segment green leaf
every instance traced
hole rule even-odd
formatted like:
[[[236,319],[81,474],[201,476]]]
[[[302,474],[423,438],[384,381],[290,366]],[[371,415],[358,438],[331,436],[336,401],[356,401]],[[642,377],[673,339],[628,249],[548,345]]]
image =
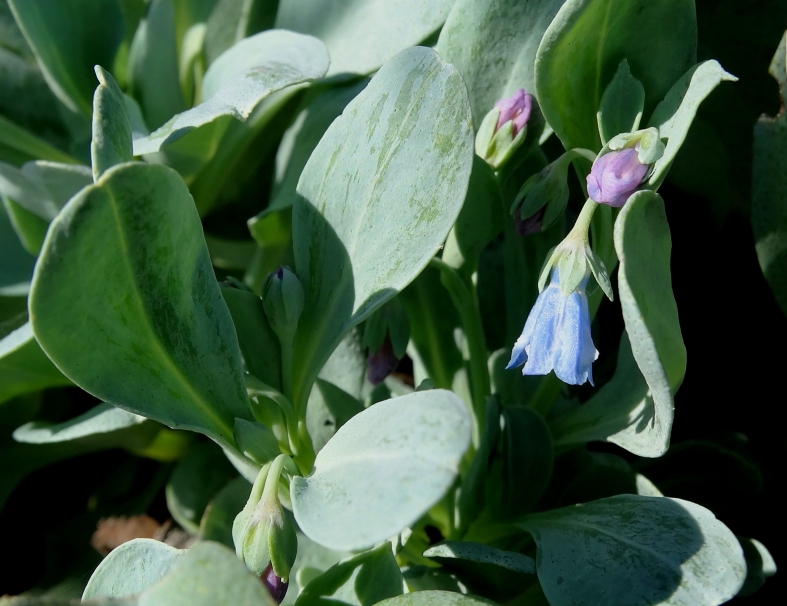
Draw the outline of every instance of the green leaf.
[[[471,177],[463,206],[455,225],[449,234],[441,259],[450,266],[458,269],[469,263],[468,267],[475,268],[480,253],[503,229],[505,218],[501,194],[495,174],[490,165],[478,156],[474,156]]]
[[[72,197],[83,188],[93,183],[92,174],[90,167],[77,164],[71,164],[42,160],[27,163],[22,166],[22,173],[29,180],[42,186],[48,193],[58,212],[66,203]]]
[[[661,184],[686,137],[702,101],[723,81],[737,81],[737,78],[728,73],[713,59],[694,66],[675,83],[663,100],[656,108],[648,122],[648,126],[657,127],[661,138],[667,140],[666,147],[663,155],[656,163],[648,182],[654,188]]]
[[[14,430],[13,437],[17,442],[33,444],[44,444],[70,441],[98,434],[105,434],[139,426],[145,424],[151,426],[153,435],[158,432],[158,426],[142,417],[105,403],[98,406],[68,421],[59,423],[51,423],[35,421],[26,424]],[[151,432],[147,432],[149,435],[140,440],[140,447],[144,447],[152,438]]]
[[[378,403],[349,420],[317,455],[314,474],[306,478],[295,477],[291,487],[294,514],[301,530],[314,540],[332,549],[362,549],[392,536],[414,522],[442,497],[456,477],[459,462],[470,443],[471,423],[465,406],[453,393],[442,390],[428,390]]]
[[[206,60],[209,65],[225,51],[241,40],[263,30],[269,29],[273,26],[279,2],[278,0],[218,0],[215,5],[207,21],[207,28],[205,36],[205,50]]]
[[[325,42],[331,58],[329,75],[346,74],[371,74],[402,50],[420,43],[442,26],[451,7],[453,0],[356,0],[352,2],[338,2],[334,0],[314,0],[307,3],[297,0],[280,0],[275,27],[313,35]]]
[[[457,311],[446,290],[440,282],[439,270],[428,266],[399,296],[410,319],[411,335],[411,346],[409,354],[414,360],[416,378],[420,381],[427,377],[439,388],[451,389],[456,374],[463,364],[462,355],[456,344],[454,334],[460,323]]]
[[[618,274],[619,295],[626,329],[630,340],[633,356],[648,386],[654,407],[654,416],[646,423],[652,423],[653,442],[650,456],[659,456],[667,449],[673,416],[673,396],[682,382],[686,369],[686,351],[681,334],[677,308],[671,286],[670,265],[671,240],[663,200],[657,193],[642,191],[632,195],[616,219],[614,230],[615,249],[620,262]]]
[[[583,405],[556,419],[550,426],[556,447],[565,448],[596,440],[611,442],[639,456],[656,457],[665,453],[669,445],[672,414],[661,408],[656,409],[652,394],[633,356],[629,337],[624,331],[620,344],[616,370],[611,380],[607,383]]]
[[[426,550],[423,555],[439,561],[444,560],[458,559],[481,564],[492,564],[512,571],[530,574],[536,574],[536,564],[533,558],[515,552],[505,551],[480,543],[456,541],[447,541],[436,545]]]
[[[739,537],[739,541],[741,545],[746,560],[747,572],[745,581],[738,594],[741,597],[746,597],[756,592],[765,582],[769,578],[775,574],[777,570],[776,564],[771,554],[763,544],[755,539],[743,538]]]
[[[564,0],[531,0],[527,2],[516,0],[494,0],[483,2],[472,0],[458,0],[454,4],[439,37],[436,49],[444,59],[458,68],[467,86],[475,125],[479,126],[485,115],[492,109],[495,102],[512,94],[522,87],[531,94],[535,93],[534,65],[537,49],[544,33]]]
[[[328,68],[329,58],[324,46],[320,41],[312,37],[284,31],[267,31],[245,39],[235,45],[214,61],[208,69],[202,82],[202,103],[191,109],[175,116],[149,136],[134,141],[134,154],[139,155],[155,152],[193,129],[211,122],[222,116],[232,116],[241,121],[245,121],[257,105],[271,93],[292,85],[320,78],[325,74]]]
[[[775,119],[761,118],[754,127],[754,134],[751,219],[760,267],[773,292],[775,297],[783,312],[787,314],[787,222],[787,142],[787,114],[783,109]],[[784,107],[787,102],[787,71],[785,67],[787,52],[787,32],[780,43],[769,70],[779,83]]]
[[[0,163],[0,194],[16,203],[33,214],[49,222],[58,214],[59,207],[52,199],[47,190],[39,181],[28,177],[22,170],[8,164]]]
[[[93,179],[97,181],[103,172],[115,165],[133,160],[132,131],[126,108],[125,96],[112,76],[100,66],[95,66],[95,72],[100,84],[96,89],[93,100],[91,155]]]
[[[77,162],[73,158],[37,136],[0,115],[0,160],[10,162],[16,165],[20,165],[25,162],[37,159],[43,159],[64,162]]]
[[[371,606],[385,599],[404,594],[404,581],[391,549],[391,544],[386,542],[375,549],[349,558],[333,566],[307,584],[295,602],[297,606],[319,606],[328,601],[349,606]]]
[[[585,450],[577,450],[572,455],[572,463],[577,472],[575,477],[563,490],[556,504],[560,506],[574,505],[623,494],[634,494],[646,496],[663,496],[661,492],[649,479],[640,473],[636,473],[625,459],[613,454],[592,452]]]
[[[348,86],[331,88],[308,100],[292,124],[283,136],[276,155],[276,175],[268,208],[262,212],[267,213],[274,209],[291,208],[297,196],[296,186],[305,165],[327,129],[336,118],[341,115],[344,109],[369,83],[365,79]]]
[[[266,426],[260,423],[247,421],[243,419],[236,419],[234,435],[240,451],[258,465],[262,465],[271,461],[281,453],[278,441],[271,430]]]
[[[299,197],[293,209],[293,235],[297,272],[306,293],[306,304],[298,326],[294,349],[294,370],[295,402],[301,401],[305,394],[296,391],[308,388],[321,367],[346,332],[412,281],[440,248],[457,216],[466,191],[473,157],[473,136],[466,93],[460,75],[428,48],[416,48],[402,52],[385,65],[326,132],[303,171],[298,186]]]
[[[89,116],[94,85],[92,69],[94,65],[112,65],[117,50],[123,38],[124,21],[118,2],[114,0],[98,1],[92,0],[8,0],[17,22],[34,53],[47,82],[57,97],[73,111],[80,111]]]
[[[501,506],[503,515],[507,517],[515,517],[532,510],[547,487],[552,474],[554,451],[549,430],[540,415],[529,408],[513,406],[503,407],[504,426],[502,430],[503,462],[503,492]]]
[[[218,542],[234,550],[234,544],[232,536],[232,528],[235,518],[245,505],[250,495],[252,484],[243,477],[238,477],[231,481],[218,492],[208,505],[200,522],[199,535],[202,540]]]
[[[180,87],[175,26],[175,10],[172,0],[151,0],[145,17],[139,24],[130,47],[128,63],[128,73],[129,87],[133,95],[140,103],[148,127],[155,129],[186,108]],[[135,152],[136,155],[148,152]]]
[[[219,604],[231,604],[235,606],[277,606],[275,602],[259,579],[253,575],[237,557],[233,551],[219,544],[210,542],[200,542],[188,550],[184,556],[177,561],[168,575],[159,583],[146,590],[141,597],[140,603],[156,606],[215,606]]]
[[[296,559],[291,570],[291,579],[295,578],[296,582],[290,582],[287,594],[282,602],[283,606],[288,606],[295,603],[299,594],[308,584],[313,579],[339,562],[353,556],[349,552],[335,551],[326,548],[314,542],[299,531],[297,532],[298,546]]]
[[[657,103],[662,100],[672,86],[696,60],[697,29],[694,0],[666,0],[658,2],[646,0],[567,0],[545,32],[537,53],[535,67],[536,92],[542,112],[567,149],[580,147],[598,151],[601,147],[596,118],[604,91],[612,79],[621,61],[626,58],[634,76],[642,83],[645,91],[645,115],[649,115]],[[556,73],[563,74],[560,78],[553,77]]]
[[[141,164],[125,164],[108,170],[95,185],[89,186],[71,200],[52,223],[37,267],[30,298],[31,323],[42,348],[62,371],[79,386],[103,400],[173,427],[203,432],[225,446],[232,446],[234,418],[251,418],[241,367],[240,355],[232,321],[215,280],[193,201],[179,175],[167,167]],[[61,310],[67,306],[71,313],[64,316]]]
[[[166,487],[165,493],[168,509],[177,522],[185,529],[194,534],[198,533],[200,521],[210,500],[224,487],[235,474],[234,468],[216,445],[206,441],[192,445],[182,460],[178,462]]]
[[[55,386],[70,385],[70,381],[57,369],[43,352],[35,339],[31,325],[27,322],[0,340],[0,404],[16,396]]]
[[[36,214],[31,212],[11,199],[4,195],[0,194],[6,212],[14,230],[26,251],[33,255],[37,256],[40,252],[48,228],[49,222]]]
[[[177,549],[156,540],[144,538],[138,538],[124,543],[112,551],[99,565],[90,578],[82,596],[82,600],[92,600],[100,598],[122,598],[134,595],[161,580],[169,571],[178,559],[185,554],[185,550]]]
[[[266,318],[260,297],[251,292],[234,287],[221,285],[221,293],[229,309],[238,338],[240,348],[246,368],[250,374],[277,390],[281,390],[281,362],[280,345]]]
[[[662,497],[623,495],[529,516],[517,525],[532,534],[538,546],[537,572],[544,593],[552,606],[583,604],[628,605],[636,603],[657,605],[686,606],[716,605],[732,599],[745,579],[746,569],[741,549],[732,533],[706,509],[690,502]]]
[[[337,431],[339,426],[344,423],[357,412],[356,406],[346,398],[353,398],[359,402],[363,400],[371,387],[366,378],[366,358],[360,340],[360,330],[354,329],[347,334],[334,351],[319,373],[318,379],[309,396],[306,413],[306,424],[315,452],[319,452]],[[343,392],[347,397],[337,396],[336,390]],[[338,402],[339,397],[344,401]],[[328,402],[329,397],[334,401]]]
[[[607,86],[601,99],[597,117],[598,125],[602,144],[606,145],[609,140],[621,133],[629,133],[637,130],[641,121],[645,100],[645,91],[640,81],[632,76],[627,60],[623,58],[611,82]]]
[[[27,294],[36,259],[31,253],[26,250],[19,238],[4,205],[0,209],[0,296],[23,296]]]
[[[426,590],[409,593],[380,602],[382,606],[489,606],[495,604],[479,596],[464,595],[452,591],[432,590]]]

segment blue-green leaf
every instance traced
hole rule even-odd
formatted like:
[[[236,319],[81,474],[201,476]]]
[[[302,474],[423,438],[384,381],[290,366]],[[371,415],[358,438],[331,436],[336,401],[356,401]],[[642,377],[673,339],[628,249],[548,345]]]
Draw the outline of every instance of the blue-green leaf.
[[[295,342],[294,369],[295,402],[301,400],[316,374],[346,332],[413,280],[440,248],[458,214],[468,185],[473,155],[470,113],[465,89],[458,72],[429,49],[417,48],[402,52],[385,65],[326,132],[303,171],[298,186],[300,197],[293,208],[293,235],[297,271],[307,297]]]
[[[156,152],[167,143],[175,140],[193,129],[211,122],[222,116],[232,116],[241,121],[246,120],[257,105],[270,94],[285,87],[323,77],[327,70],[330,59],[324,46],[320,41],[312,37],[285,31],[271,30],[242,40],[224,53],[211,64],[204,77],[202,84],[202,103],[189,110],[175,116],[147,137],[134,141],[134,155]]]
[[[695,63],[697,34],[694,0],[666,0],[655,2],[648,0],[567,0],[546,31],[537,54],[535,68],[536,93],[543,115],[568,150],[577,146],[599,151],[601,146],[596,117],[603,93],[623,59],[627,60],[632,73],[643,85],[645,92],[645,116],[649,115],[678,79]]]
[[[465,406],[457,396],[444,390],[427,390],[378,403],[349,420],[317,455],[313,474],[306,478],[294,477],[291,487],[294,514],[300,527],[306,535],[328,548],[352,550],[363,549],[394,535],[416,520],[441,498],[457,476],[459,462],[470,443],[471,423]]]
[[[532,534],[538,546],[537,571],[541,586],[551,606],[573,606],[577,604],[602,604],[609,606],[639,604],[681,606],[715,606],[732,598],[741,586],[747,572],[741,548],[731,531],[708,510],[690,502],[660,497],[624,495],[528,516],[517,525]]]

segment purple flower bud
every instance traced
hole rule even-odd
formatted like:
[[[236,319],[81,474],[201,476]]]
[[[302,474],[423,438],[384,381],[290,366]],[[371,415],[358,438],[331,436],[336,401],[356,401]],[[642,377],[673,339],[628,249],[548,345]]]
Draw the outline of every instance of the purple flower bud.
[[[615,207],[623,206],[631,194],[636,191],[648,170],[648,165],[641,163],[638,158],[638,151],[634,148],[627,148],[620,151],[610,152],[596,159],[593,164],[591,172],[587,177],[587,188],[589,197],[599,203],[603,203]]]
[[[378,350],[370,354],[367,358],[367,378],[372,385],[377,385],[395,370],[399,363],[400,359],[395,356],[390,337],[386,335],[383,343]]]
[[[546,205],[540,208],[531,216],[525,219],[522,218],[518,210],[514,213],[515,227],[518,235],[523,237],[541,232],[543,218],[546,210]]]
[[[532,104],[532,97],[523,89],[519,89],[510,97],[499,100],[493,105],[500,110],[500,112],[495,130],[499,130],[506,122],[513,121],[513,136],[516,136],[519,131],[524,127],[530,116]]]
[[[279,604],[282,602],[287,592],[288,587],[288,583],[276,575],[273,570],[272,564],[269,564],[260,578],[266,588],[275,601]]]

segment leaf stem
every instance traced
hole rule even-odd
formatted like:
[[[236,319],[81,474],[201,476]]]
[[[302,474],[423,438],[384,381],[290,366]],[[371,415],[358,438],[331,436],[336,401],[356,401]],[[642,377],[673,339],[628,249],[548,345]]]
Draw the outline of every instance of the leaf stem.
[[[432,258],[429,264],[441,272],[442,283],[448,291],[455,306],[460,316],[467,340],[469,352],[470,379],[472,403],[478,435],[483,431],[483,424],[485,416],[485,399],[491,393],[490,380],[487,364],[487,351],[480,312],[474,292],[468,288],[457,271],[438,258]]]

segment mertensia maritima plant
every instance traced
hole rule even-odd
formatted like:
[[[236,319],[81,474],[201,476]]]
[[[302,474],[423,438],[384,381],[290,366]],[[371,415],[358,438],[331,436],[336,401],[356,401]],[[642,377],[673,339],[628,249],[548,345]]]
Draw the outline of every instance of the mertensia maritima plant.
[[[704,113],[717,95],[744,85],[698,44],[698,10],[690,0],[6,0],[0,4],[0,196],[3,200],[0,275],[0,418],[3,422],[0,505],[43,483],[45,469],[67,470],[89,489],[72,521],[35,548],[45,554],[31,562],[33,582],[9,580],[3,604],[253,605],[342,603],[349,606],[598,605],[714,605],[756,592],[777,568],[765,546],[672,487],[659,462],[707,456],[735,476],[733,461],[753,467],[729,448],[707,442],[669,447],[677,392],[690,373],[681,325],[694,321],[675,302],[672,272],[688,265],[701,277],[707,251],[682,256],[672,246],[671,223],[680,202],[674,183],[696,192],[715,180],[713,157],[689,171],[686,158],[705,157],[701,137],[716,128]],[[751,218],[759,261],[776,301],[787,311],[787,132],[783,113],[752,124]],[[787,103],[785,37],[770,41],[771,70]],[[47,489],[46,516],[58,516],[67,491]]]

